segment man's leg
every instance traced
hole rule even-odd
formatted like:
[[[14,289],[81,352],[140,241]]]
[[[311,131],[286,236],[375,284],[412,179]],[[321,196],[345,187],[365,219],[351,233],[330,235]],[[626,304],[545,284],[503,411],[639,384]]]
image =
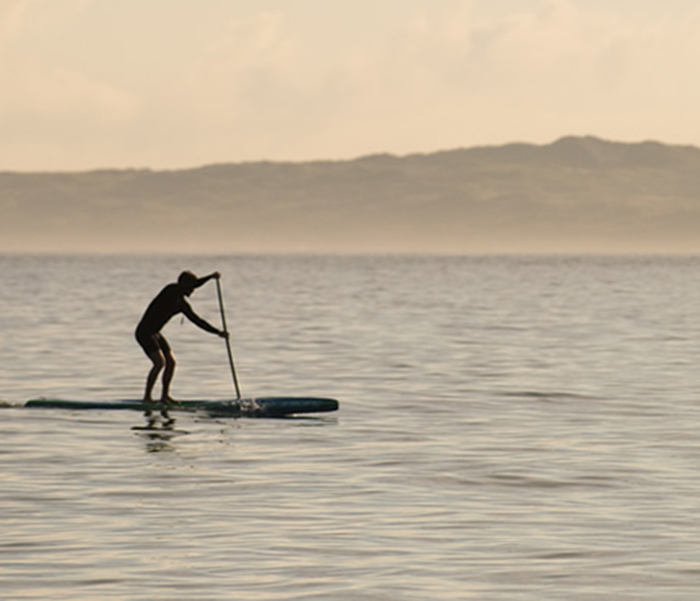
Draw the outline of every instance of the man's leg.
[[[162,348],[165,365],[165,369],[163,375],[163,384],[161,402],[174,402],[170,395],[170,386],[174,373],[176,365],[176,360],[171,350],[166,341],[165,348]]]
[[[153,365],[147,377],[145,392],[143,402],[152,402],[152,391],[159,374],[166,362],[165,358],[161,350],[157,350],[148,354],[153,364]]]

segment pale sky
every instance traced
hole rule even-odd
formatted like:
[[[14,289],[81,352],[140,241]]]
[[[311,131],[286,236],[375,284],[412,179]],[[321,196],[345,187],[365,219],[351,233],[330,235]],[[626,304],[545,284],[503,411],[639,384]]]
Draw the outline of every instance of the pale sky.
[[[593,135],[617,141],[653,140],[700,146],[700,1],[689,0],[0,0],[0,171],[73,170],[134,167],[179,168],[239,161],[341,159],[386,152],[398,155],[518,141],[546,144],[564,135]]]

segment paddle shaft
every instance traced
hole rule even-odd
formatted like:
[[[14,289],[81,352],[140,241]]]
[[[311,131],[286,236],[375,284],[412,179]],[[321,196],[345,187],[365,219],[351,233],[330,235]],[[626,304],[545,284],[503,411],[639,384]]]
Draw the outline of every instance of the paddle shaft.
[[[227,327],[222,293],[220,281],[220,278],[216,278],[217,291],[220,309],[223,330],[227,333],[225,339],[229,363],[237,399],[241,399],[241,395],[238,381],[235,369],[232,351]]]

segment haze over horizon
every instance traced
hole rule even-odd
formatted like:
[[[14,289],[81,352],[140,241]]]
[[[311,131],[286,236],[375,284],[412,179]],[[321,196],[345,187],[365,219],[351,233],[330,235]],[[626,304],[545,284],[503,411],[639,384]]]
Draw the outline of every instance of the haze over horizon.
[[[700,116],[695,105],[700,93],[695,57],[700,53],[700,6],[693,0],[533,0],[525,5],[517,0],[362,0],[330,3],[319,0],[212,0],[176,3],[166,0],[3,0],[0,4],[0,171],[77,171],[133,168],[180,169],[212,164],[266,161],[340,160],[384,153],[399,155],[520,142],[547,144],[566,135],[590,135],[626,143],[653,139],[668,144],[700,146]]]

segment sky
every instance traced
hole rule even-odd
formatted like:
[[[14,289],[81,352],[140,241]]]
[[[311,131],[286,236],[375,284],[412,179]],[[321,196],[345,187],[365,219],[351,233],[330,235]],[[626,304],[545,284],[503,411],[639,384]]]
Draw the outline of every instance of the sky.
[[[0,171],[69,171],[109,168],[179,169],[224,162],[338,160],[380,153],[407,154],[513,142],[549,143],[565,135],[592,135],[616,141],[656,140],[666,143],[700,145],[700,35],[700,3],[693,0],[325,0],[0,0]]]

